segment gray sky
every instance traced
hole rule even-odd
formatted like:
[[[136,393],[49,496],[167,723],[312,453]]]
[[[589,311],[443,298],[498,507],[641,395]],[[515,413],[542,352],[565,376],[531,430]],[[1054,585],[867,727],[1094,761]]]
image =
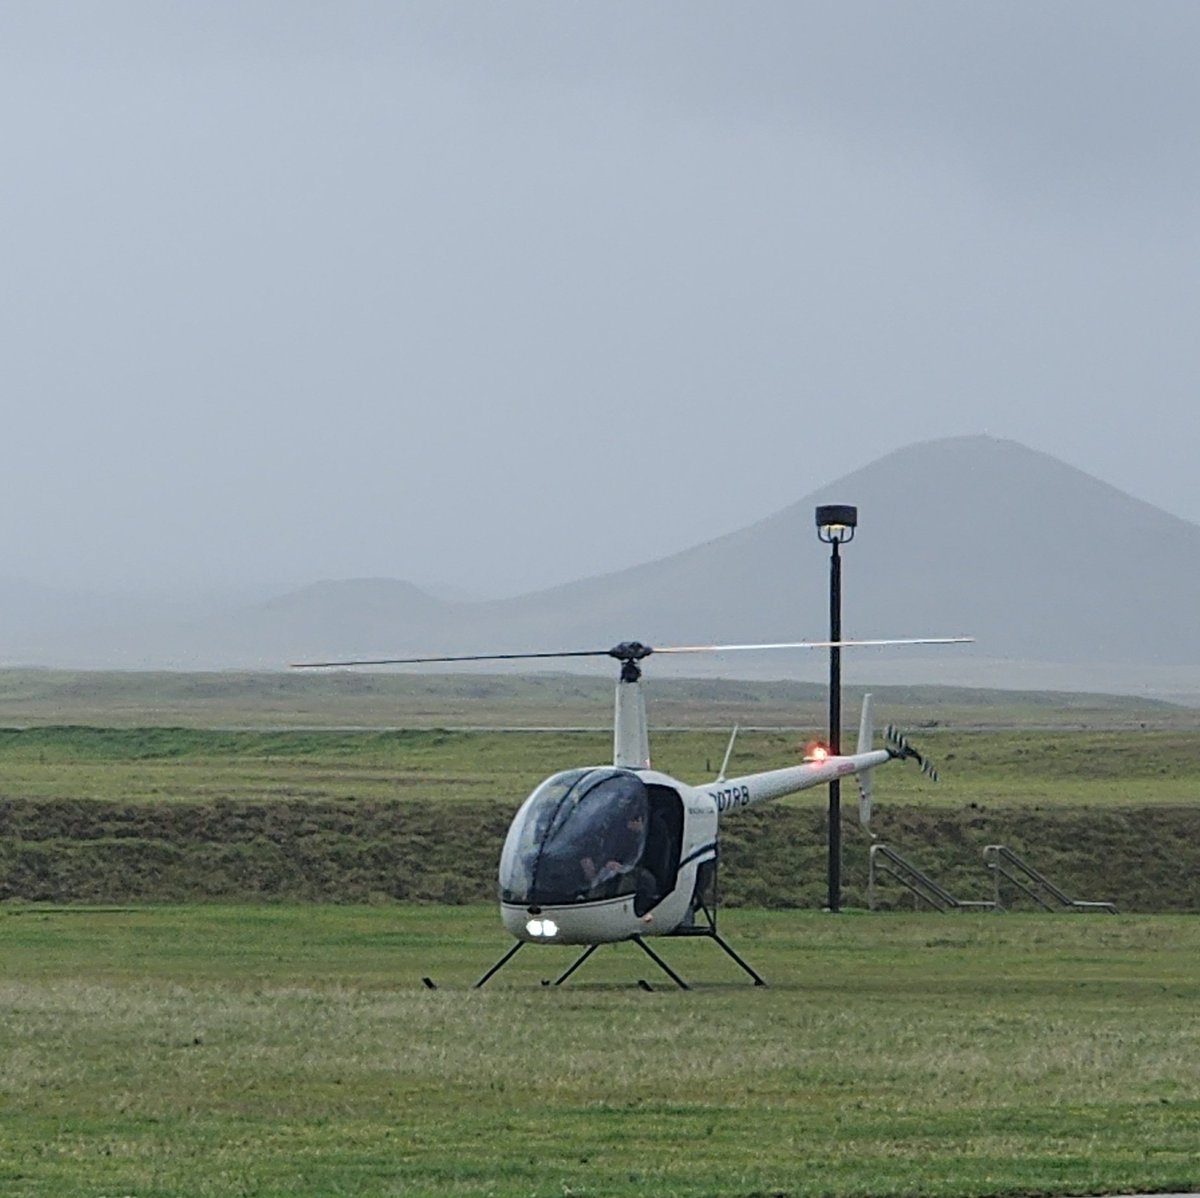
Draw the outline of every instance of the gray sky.
[[[1200,342],[1196,335],[1200,268],[1200,6],[1192,3],[847,3],[582,0],[572,3],[39,2],[0,3],[0,382],[6,426],[0,573],[59,585],[273,589],[322,578],[388,576],[507,594],[645,561],[748,524],[901,444],[982,431],[1028,443],[1191,521],[1200,521]]]

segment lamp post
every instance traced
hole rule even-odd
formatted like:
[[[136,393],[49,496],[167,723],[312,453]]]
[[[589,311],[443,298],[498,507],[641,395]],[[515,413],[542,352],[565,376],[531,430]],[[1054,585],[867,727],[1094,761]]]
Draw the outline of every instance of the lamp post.
[[[830,596],[830,641],[841,641],[841,570],[840,545],[852,541],[857,523],[857,508],[850,505],[821,505],[816,508],[815,514],[819,541],[831,545]],[[828,835],[828,910],[835,913],[840,910],[841,847],[840,842],[840,779],[832,779],[829,784]],[[830,648],[829,713],[829,752],[834,755],[840,755],[841,695],[840,648],[835,645]]]

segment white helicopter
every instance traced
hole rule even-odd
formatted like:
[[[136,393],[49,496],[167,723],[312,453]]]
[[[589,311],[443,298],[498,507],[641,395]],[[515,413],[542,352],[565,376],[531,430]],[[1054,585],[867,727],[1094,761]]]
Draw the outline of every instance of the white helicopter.
[[[771,644],[652,647],[633,640],[606,649],[556,653],[522,653],[297,663],[297,669],[601,656],[616,658],[622,668],[616,690],[613,764],[576,768],[553,774],[536,787],[513,817],[501,854],[498,875],[501,918],[515,943],[474,985],[479,989],[527,943],[586,946],[584,952],[552,984],[561,985],[601,944],[633,940],[681,989],[689,986],[646,942],[647,936],[704,935],[714,940],[759,986],[766,983],[717,932],[716,874],[719,824],[724,815],[850,775],[856,775],[860,793],[860,820],[869,820],[872,769],[893,760],[912,759],[935,781],[934,766],[889,726],[886,747],[874,750],[871,696],[864,697],[856,753],[837,756],[818,746],[798,765],[731,778],[724,777],[737,730],[731,738],[719,776],[710,784],[693,786],[652,769],[640,662],[653,654],[966,643],[971,637],[870,640],[810,641]]]

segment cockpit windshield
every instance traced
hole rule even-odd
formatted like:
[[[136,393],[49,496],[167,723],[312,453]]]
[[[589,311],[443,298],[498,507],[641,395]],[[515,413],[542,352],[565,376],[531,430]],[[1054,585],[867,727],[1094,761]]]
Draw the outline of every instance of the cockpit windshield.
[[[636,773],[610,768],[568,770],[544,781],[527,799],[510,827],[501,858],[499,880],[502,901],[551,905],[588,901],[631,892],[636,888],[635,872],[644,852],[649,802],[646,787]]]

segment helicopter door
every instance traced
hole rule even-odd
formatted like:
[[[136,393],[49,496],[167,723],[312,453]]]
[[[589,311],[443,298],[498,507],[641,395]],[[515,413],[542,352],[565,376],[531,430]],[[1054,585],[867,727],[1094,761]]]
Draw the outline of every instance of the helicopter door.
[[[683,803],[677,792],[666,786],[653,784],[648,786],[649,815],[645,847],[641,860],[641,877],[636,894],[634,910],[639,917],[654,907],[675,888],[681,852],[683,827]]]

